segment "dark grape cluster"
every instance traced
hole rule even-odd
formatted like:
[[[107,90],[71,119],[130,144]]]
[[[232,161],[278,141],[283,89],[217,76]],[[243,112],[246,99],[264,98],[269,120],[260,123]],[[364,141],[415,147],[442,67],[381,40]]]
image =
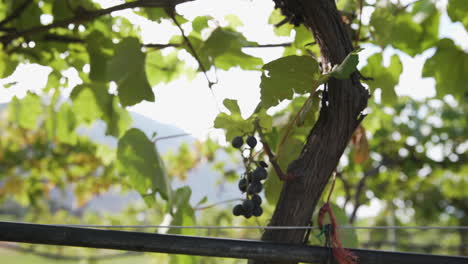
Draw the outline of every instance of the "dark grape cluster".
[[[240,191],[246,194],[246,199],[241,204],[237,204],[233,209],[233,213],[236,217],[241,215],[249,219],[252,216],[261,216],[263,212],[261,205],[262,199],[259,195],[263,188],[263,184],[262,181],[266,179],[268,175],[266,168],[269,166],[263,161],[254,161],[251,154],[249,157],[244,157],[244,163],[246,166],[246,171],[243,176],[239,181],[238,186]],[[253,149],[257,146],[257,139],[253,136],[248,136],[245,141],[245,142],[250,148],[250,153],[252,154]],[[240,136],[238,136],[233,139],[231,143],[234,148],[241,149],[241,153],[243,153],[241,148],[244,144],[244,139]]]

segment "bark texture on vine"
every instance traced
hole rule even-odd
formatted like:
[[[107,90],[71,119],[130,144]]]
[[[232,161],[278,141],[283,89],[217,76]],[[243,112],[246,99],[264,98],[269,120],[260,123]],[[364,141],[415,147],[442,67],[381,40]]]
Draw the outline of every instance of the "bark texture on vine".
[[[299,157],[288,167],[288,172],[298,177],[294,180],[285,182],[276,208],[269,225],[274,226],[303,226],[310,223],[313,212],[331,175],[346,147],[356,127],[362,119],[362,112],[367,105],[369,94],[361,84],[357,73],[353,73],[350,79],[344,80],[331,79],[328,84],[328,102],[323,103],[318,120],[310,133]],[[275,0],[276,5],[292,17],[291,22],[295,23],[299,21],[305,24],[312,32],[317,43],[320,47],[323,65],[329,63],[333,65],[341,63],[344,59],[353,49],[352,42],[343,24],[334,0]],[[261,239],[267,241],[298,244],[303,242],[306,230],[266,230]],[[259,260],[253,261],[253,263],[265,263]]]

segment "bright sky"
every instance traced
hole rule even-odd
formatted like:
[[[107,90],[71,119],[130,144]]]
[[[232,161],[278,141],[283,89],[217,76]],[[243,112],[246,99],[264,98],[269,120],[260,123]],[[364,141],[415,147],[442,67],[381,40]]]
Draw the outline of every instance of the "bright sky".
[[[159,85],[154,88],[156,102],[143,102],[128,109],[158,121],[177,126],[199,138],[204,138],[209,134],[213,136],[219,136],[222,132],[213,130],[213,122],[225,98],[237,99],[244,115],[247,117],[254,109],[260,98],[259,86],[260,80],[260,72],[244,71],[237,69],[217,72],[219,82],[213,88],[214,97],[209,89],[206,80],[201,73],[191,82],[184,80],[178,80],[166,85]],[[189,19],[202,15],[210,15],[222,23],[227,14],[236,14],[244,24],[239,30],[249,39],[263,44],[270,43],[279,43],[292,40],[292,37],[279,38],[274,35],[272,26],[267,23],[268,18],[273,8],[273,1],[269,0],[199,0],[177,6],[178,12]],[[416,99],[421,99],[435,95],[434,80],[430,78],[422,79],[421,74],[424,61],[434,53],[434,48],[413,58],[402,53],[398,53],[403,63],[403,73],[396,89],[397,95],[410,95]],[[35,65],[20,65],[12,76],[5,79],[0,80],[0,103],[9,102],[13,96],[23,97],[29,89],[38,92],[45,86],[50,70],[46,67]],[[179,34],[178,30],[168,22],[158,24],[144,19],[127,11],[122,11],[114,14],[124,15],[141,28],[143,41],[147,43],[167,43],[173,34]],[[465,49],[468,48],[468,35],[460,23],[452,23],[445,13],[441,21],[440,36],[452,38],[457,44]],[[283,48],[252,48],[245,51],[262,57],[266,63],[281,56]],[[370,45],[365,45],[365,50],[360,53],[360,68],[364,65],[368,56],[380,50]],[[69,87],[68,92],[80,81],[75,70],[68,70],[65,75],[69,78]],[[359,210],[365,215],[378,211],[378,206],[373,201],[368,209]],[[124,1],[112,0],[99,0],[103,7],[113,6]],[[396,52],[388,47],[384,53],[384,63],[388,63],[390,56]],[[365,8],[363,17],[364,21],[368,21],[371,8]],[[18,82],[8,89],[2,87],[11,82]],[[445,7],[448,0],[442,0],[437,3]],[[402,4],[415,0],[402,0]],[[191,58],[191,64],[196,66],[196,62]],[[374,96],[378,98],[379,94],[375,92]]]

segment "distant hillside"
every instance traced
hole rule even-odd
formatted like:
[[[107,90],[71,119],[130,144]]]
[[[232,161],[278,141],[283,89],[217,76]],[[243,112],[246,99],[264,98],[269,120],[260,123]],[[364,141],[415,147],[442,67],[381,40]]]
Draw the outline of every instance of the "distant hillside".
[[[141,130],[150,138],[155,131],[157,133],[157,137],[161,137],[186,133],[184,130],[172,125],[159,122],[146,117],[138,113],[130,112],[133,122],[132,126]],[[78,128],[78,132],[83,135],[87,135],[91,139],[99,143],[105,144],[112,147],[117,147],[117,139],[110,136],[105,136],[106,124],[102,121],[98,121],[89,128],[83,127]],[[162,140],[157,143],[158,150],[163,154],[170,150],[175,152],[181,143],[192,143],[196,140],[190,136],[181,137],[166,140]]]

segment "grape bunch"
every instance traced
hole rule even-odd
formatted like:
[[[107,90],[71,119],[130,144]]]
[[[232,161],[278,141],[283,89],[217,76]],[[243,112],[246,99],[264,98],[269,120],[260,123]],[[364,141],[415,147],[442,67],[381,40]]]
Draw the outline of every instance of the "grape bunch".
[[[238,186],[241,192],[246,194],[246,199],[241,204],[237,204],[233,209],[233,213],[236,217],[241,215],[249,219],[252,216],[261,216],[263,212],[261,205],[262,199],[259,194],[262,191],[263,187],[262,181],[267,178],[268,174],[266,168],[269,166],[263,161],[255,161],[252,154],[254,149],[257,144],[257,139],[253,136],[248,136],[246,140],[247,145],[251,148],[248,157],[244,157],[244,164],[246,168],[246,171],[243,176],[239,181]],[[242,148],[244,141],[242,137],[238,136],[231,141],[233,147],[240,149],[243,155],[245,153]]]

